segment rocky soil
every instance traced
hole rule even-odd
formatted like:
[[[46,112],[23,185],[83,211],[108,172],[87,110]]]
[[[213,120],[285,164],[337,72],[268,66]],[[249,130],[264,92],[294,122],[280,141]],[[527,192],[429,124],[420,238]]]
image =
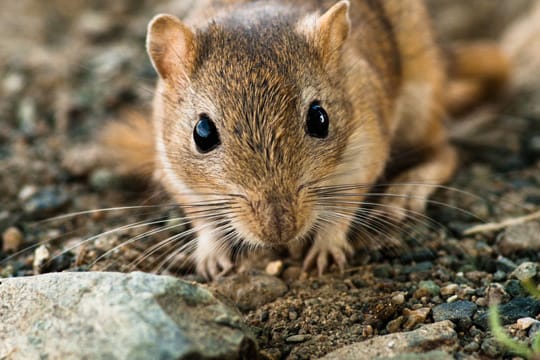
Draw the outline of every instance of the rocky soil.
[[[416,217],[405,229],[396,248],[360,249],[343,275],[335,269],[321,277],[301,272],[301,261],[283,254],[263,253],[247,258],[234,274],[203,286],[237,307],[247,328],[240,327],[246,339],[255,339],[262,359],[361,358],[499,358],[512,356],[492,338],[486,315],[489,304],[500,303],[501,320],[511,335],[529,343],[540,328],[540,302],[529,296],[520,283],[527,279],[539,283],[540,222],[535,220],[473,233],[468,230],[481,223],[496,223],[534,213],[540,210],[540,65],[540,9],[526,11],[531,2],[519,1],[509,11],[490,10],[492,31],[474,22],[467,2],[431,2],[444,39],[502,35],[506,27],[526,12],[534,19],[503,36],[505,49],[511,53],[518,70],[506,97],[494,105],[483,107],[452,124],[452,135],[462,157],[460,169],[448,187],[437,192],[425,217]],[[147,113],[155,76],[143,49],[146,24],[153,14],[165,10],[182,15],[189,7],[190,1],[76,1],[56,0],[48,2],[23,0],[2,3],[0,14],[0,159],[0,293],[32,297],[11,282],[26,279],[2,279],[65,271],[143,271],[176,276],[190,282],[205,282],[190,272],[184,258],[169,256],[178,243],[164,249],[151,246],[184,229],[181,210],[168,201],[162,190],[130,177],[122,177],[102,160],[95,136],[107,121],[124,117],[127,110]],[[77,291],[88,292],[106,305],[110,303],[74,273],[70,281],[54,281],[56,293],[43,307],[56,317],[48,335],[59,338],[81,331],[76,319],[97,317],[99,306],[72,310],[73,317],[55,311],[54,303],[70,302]],[[7,306],[7,295],[0,296],[0,329],[11,321],[0,334],[18,331],[9,341],[25,341],[23,307]],[[151,320],[129,323],[127,336],[137,343],[138,327]],[[5,345],[0,343],[0,358],[18,358]],[[107,341],[107,328],[119,323],[102,320],[100,336]],[[238,357],[252,355],[253,346],[235,347]],[[163,293],[162,280],[148,280],[157,293]],[[449,14],[464,21],[461,25],[448,23]],[[58,318],[71,321],[71,327],[59,328]],[[101,315],[114,320],[117,311]],[[169,358],[181,357],[171,349]],[[141,274],[130,275],[141,281]],[[123,358],[122,350],[114,356]]]

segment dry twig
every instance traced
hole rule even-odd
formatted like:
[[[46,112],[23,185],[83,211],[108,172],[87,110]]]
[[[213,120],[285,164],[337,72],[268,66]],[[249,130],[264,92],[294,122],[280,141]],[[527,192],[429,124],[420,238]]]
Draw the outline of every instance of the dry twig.
[[[525,216],[507,219],[500,222],[496,222],[478,225],[472,227],[464,231],[464,235],[471,235],[481,233],[491,232],[498,231],[504,229],[508,227],[523,224],[535,220],[540,219],[540,210]]]

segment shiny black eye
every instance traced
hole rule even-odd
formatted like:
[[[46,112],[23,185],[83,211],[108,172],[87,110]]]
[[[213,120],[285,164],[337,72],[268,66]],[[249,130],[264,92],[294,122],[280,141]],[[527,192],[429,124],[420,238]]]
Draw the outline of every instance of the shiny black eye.
[[[217,147],[221,143],[218,131],[214,123],[206,114],[201,115],[199,120],[195,126],[193,134],[195,143],[199,152],[204,153],[210,152]]]
[[[308,134],[312,137],[321,138],[325,138],[328,136],[329,124],[329,120],[328,115],[322,106],[317,102],[313,102],[310,106],[308,111],[306,123],[306,130]]]

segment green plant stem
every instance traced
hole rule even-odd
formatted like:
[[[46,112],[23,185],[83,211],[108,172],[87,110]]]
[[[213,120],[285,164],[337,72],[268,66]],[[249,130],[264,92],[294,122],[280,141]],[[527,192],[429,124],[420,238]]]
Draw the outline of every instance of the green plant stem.
[[[500,322],[498,310],[497,306],[491,306],[489,309],[489,320],[490,328],[496,340],[500,343],[505,347],[515,354],[523,357],[527,359],[532,359],[534,354],[532,350],[525,344],[512,339],[506,333]],[[535,345],[538,339],[538,335],[535,340]]]

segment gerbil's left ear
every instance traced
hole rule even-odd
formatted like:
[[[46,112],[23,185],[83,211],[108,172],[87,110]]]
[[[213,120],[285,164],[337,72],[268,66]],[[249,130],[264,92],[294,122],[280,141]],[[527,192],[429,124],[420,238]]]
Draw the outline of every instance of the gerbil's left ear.
[[[163,14],[157,16],[149,23],[148,28],[146,44],[148,53],[155,69],[163,80],[170,80],[174,79],[176,81],[189,76],[195,59],[195,35],[188,27],[177,18],[171,15]]]
[[[349,16],[349,7],[350,5],[348,0],[342,0],[334,5],[321,16],[317,19],[316,28],[316,36],[320,42],[321,46],[325,49],[331,52],[340,48],[348,37],[350,32],[351,24]]]

